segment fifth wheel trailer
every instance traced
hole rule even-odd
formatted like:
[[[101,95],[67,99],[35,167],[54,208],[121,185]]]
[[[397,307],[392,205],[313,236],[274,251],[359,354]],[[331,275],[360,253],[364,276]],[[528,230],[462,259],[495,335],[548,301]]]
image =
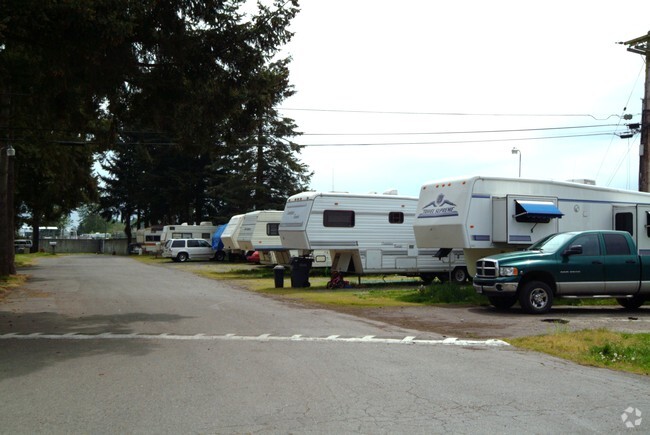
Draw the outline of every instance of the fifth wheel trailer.
[[[279,233],[279,227],[283,213],[281,210],[263,210],[248,212],[243,216],[241,226],[237,238],[237,243],[240,249],[247,251],[258,251],[260,256],[260,263],[268,265],[277,264],[288,266],[291,264],[291,258],[299,254],[295,251],[290,251],[282,245],[281,239]],[[313,256],[312,267],[329,267],[331,264],[328,251],[316,251]]]
[[[392,273],[407,275],[420,275],[426,282],[438,275],[442,280],[452,271],[452,279],[463,282],[467,276],[462,250],[443,251],[433,247],[426,249],[417,246],[413,232],[413,224],[418,198],[391,194],[365,194],[304,192],[290,197],[287,201],[279,228],[280,237],[284,248],[310,252],[321,250],[330,250],[332,270],[356,275]]]
[[[474,176],[467,178],[450,179],[428,182],[421,187],[414,228],[416,241],[420,247],[451,247],[463,249],[470,273],[474,274],[475,261],[480,258],[497,253],[523,249],[546,236],[558,232],[588,230],[624,230],[630,233],[638,246],[640,255],[650,255],[650,193],[601,187],[573,182],[512,178]]]

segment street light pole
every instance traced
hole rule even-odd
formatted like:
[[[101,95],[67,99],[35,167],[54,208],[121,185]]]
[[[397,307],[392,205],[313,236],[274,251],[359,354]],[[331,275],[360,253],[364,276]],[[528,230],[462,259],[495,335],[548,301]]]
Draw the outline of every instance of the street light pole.
[[[521,151],[515,147],[513,147],[511,152],[513,153],[511,154],[518,154],[519,156],[518,175],[520,179],[521,177]]]

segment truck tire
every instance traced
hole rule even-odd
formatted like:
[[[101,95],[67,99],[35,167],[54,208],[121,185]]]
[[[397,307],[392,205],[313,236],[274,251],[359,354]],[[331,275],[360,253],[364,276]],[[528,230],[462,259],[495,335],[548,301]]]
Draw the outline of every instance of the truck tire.
[[[626,309],[631,310],[637,309],[642,306],[645,302],[645,297],[640,296],[636,296],[631,298],[616,298],[617,302]]]
[[[489,296],[488,299],[491,305],[500,310],[506,310],[511,308],[517,301],[516,296],[499,297],[497,296]]]
[[[530,281],[524,285],[519,294],[519,301],[522,308],[525,312],[532,314],[540,314],[547,313],[551,309],[553,301],[553,292],[550,286],[544,282],[540,281]]]
[[[461,284],[466,282],[468,278],[468,273],[465,267],[457,267],[452,271],[452,276],[453,282]]]

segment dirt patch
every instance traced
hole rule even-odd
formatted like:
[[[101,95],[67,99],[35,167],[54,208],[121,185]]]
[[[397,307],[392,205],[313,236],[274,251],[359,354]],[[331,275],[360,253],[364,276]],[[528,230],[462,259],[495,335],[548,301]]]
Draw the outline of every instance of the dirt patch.
[[[545,315],[532,315],[526,314],[516,307],[508,311],[500,311],[490,307],[452,307],[436,306],[369,308],[336,308],[337,311],[410,329],[436,333],[452,337],[465,338],[510,338],[546,334],[562,331],[605,328],[613,331],[628,332],[650,332],[650,306],[646,305],[639,310],[629,311],[616,307],[557,307]]]

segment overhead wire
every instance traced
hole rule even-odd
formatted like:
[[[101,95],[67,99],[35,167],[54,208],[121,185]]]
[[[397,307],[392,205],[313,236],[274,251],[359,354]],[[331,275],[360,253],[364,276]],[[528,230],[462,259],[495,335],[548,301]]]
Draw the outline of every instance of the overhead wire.
[[[543,113],[531,114],[533,113],[482,113],[460,112],[427,112],[405,111],[389,111],[367,110],[333,109],[305,108],[281,107],[277,110],[294,111],[323,112],[336,113],[380,114],[405,115],[422,115],[445,116],[479,116],[502,117],[590,117],[598,121],[602,121],[607,120],[613,117],[621,117],[617,114],[610,114],[600,118],[595,116],[594,114],[562,113],[557,114]]]
[[[633,94],[638,84],[642,72],[644,71],[645,67],[643,64],[637,75],[637,77],[633,85],[623,109],[623,112],[626,112]],[[612,136],[605,152],[602,159],[599,167],[596,173],[596,180],[601,172],[613,143],[614,137]],[[616,169],[605,186],[609,186],[621,165],[622,162],[617,165]],[[630,150],[629,145],[627,151],[623,156],[623,160],[626,159],[629,154]],[[620,115],[617,127],[620,126],[621,121],[625,113],[621,117]]]

